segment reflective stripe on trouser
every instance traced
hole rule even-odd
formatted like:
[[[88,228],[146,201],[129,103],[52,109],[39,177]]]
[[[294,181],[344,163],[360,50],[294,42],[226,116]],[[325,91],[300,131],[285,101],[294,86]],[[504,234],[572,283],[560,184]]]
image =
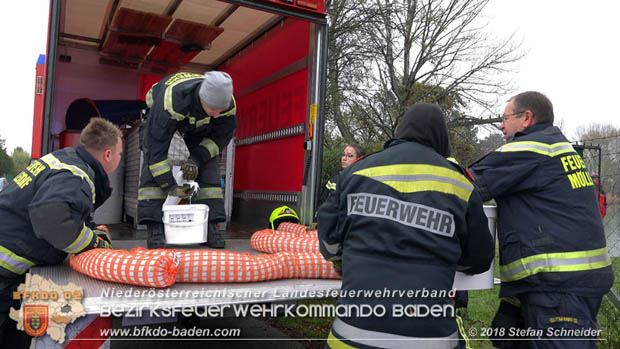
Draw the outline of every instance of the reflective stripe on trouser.
[[[209,206],[209,222],[217,223],[225,221],[224,201],[221,189],[221,182],[219,168],[218,157],[215,157],[203,164],[199,164],[199,173],[196,180],[202,190],[198,194],[204,193],[205,198],[194,198],[191,204],[205,204]],[[138,223],[143,224],[148,221],[162,223],[162,206],[165,199],[166,195],[159,187],[146,164],[143,164],[141,175],[138,203]],[[215,195],[215,188],[219,189],[219,194]]]
[[[509,282],[523,279],[529,276],[544,272],[566,272],[592,270],[609,266],[611,262],[607,252],[607,247],[593,250],[571,252],[553,253],[535,255],[519,259],[506,265],[500,265],[500,276],[502,282]]]
[[[20,256],[16,254],[10,250],[0,245],[0,266],[14,273],[19,275],[23,274],[31,267],[36,264],[27,259]]]
[[[327,343],[332,348],[354,348],[356,343],[362,345],[380,348],[418,348],[441,349],[448,349],[455,348],[458,344],[458,332],[456,331],[450,335],[445,337],[413,337],[362,329],[348,324],[338,318],[335,318]],[[348,344],[338,338],[342,338],[347,341],[352,342],[353,346]]]
[[[155,180],[146,162],[143,162],[140,180],[140,187],[138,193],[138,206],[137,219],[139,224],[144,224],[149,221],[162,223],[162,206],[165,199],[166,195]]]
[[[196,180],[199,185],[200,190],[192,202],[198,204],[205,204],[209,206],[209,222],[214,223],[224,222],[226,218],[224,206],[223,191],[221,188],[221,180],[219,166],[219,157],[215,156],[204,163],[199,165],[199,169],[198,176]]]

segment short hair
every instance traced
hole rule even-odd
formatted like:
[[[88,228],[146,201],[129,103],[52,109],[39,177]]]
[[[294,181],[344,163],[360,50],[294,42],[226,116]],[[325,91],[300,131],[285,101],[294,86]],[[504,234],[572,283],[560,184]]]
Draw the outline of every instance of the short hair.
[[[102,152],[107,149],[115,149],[115,147],[118,142],[118,138],[122,138],[122,134],[119,128],[108,120],[98,117],[92,117],[88,124],[82,131],[80,137],[80,144],[89,150]]]
[[[553,124],[554,120],[553,106],[550,100],[542,93],[534,91],[527,91],[514,96],[509,100],[513,101],[513,111],[519,111],[531,110],[537,123],[543,123],[548,122]]]
[[[352,147],[355,151],[358,158],[365,155],[365,150],[360,146],[356,144],[348,144],[344,147]]]

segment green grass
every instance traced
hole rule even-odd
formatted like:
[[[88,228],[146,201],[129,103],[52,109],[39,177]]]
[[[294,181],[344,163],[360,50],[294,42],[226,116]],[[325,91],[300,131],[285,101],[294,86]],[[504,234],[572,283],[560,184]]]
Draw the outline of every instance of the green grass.
[[[464,322],[465,331],[471,331],[472,326],[480,334],[480,328],[489,328],[499,304],[499,285],[492,289],[469,291],[469,298],[468,315]],[[322,339],[327,338],[333,318],[313,318],[279,317],[270,319],[271,324],[288,334],[293,338],[307,338]],[[599,327],[602,331],[601,338],[606,339],[598,343],[599,348],[620,348],[620,312],[605,296],[598,314],[598,321]],[[614,289],[620,293],[620,258],[612,256],[612,264],[616,277],[614,285]],[[477,336],[475,341],[470,342],[471,348],[493,348],[489,340]],[[314,304],[331,304],[336,302],[334,298],[305,300],[299,302],[307,305]],[[322,348],[324,341],[313,341],[304,343],[309,348]],[[499,262],[496,257],[496,266]]]

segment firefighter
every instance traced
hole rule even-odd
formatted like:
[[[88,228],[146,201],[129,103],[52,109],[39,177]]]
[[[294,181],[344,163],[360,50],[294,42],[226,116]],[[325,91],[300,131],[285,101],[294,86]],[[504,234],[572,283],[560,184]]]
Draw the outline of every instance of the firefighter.
[[[346,168],[360,159],[364,157],[365,153],[363,148],[356,144],[347,144],[343,150],[343,152],[341,155],[341,167],[342,169]],[[317,207],[319,207],[326,200],[329,193],[336,189],[340,171],[338,173],[330,178],[321,192],[318,200]]]
[[[522,325],[527,330],[536,331],[534,338],[544,338],[544,341],[529,340],[529,348],[596,348],[596,342],[587,334],[596,329],[596,317],[603,295],[609,291],[614,279],[607,250],[605,234],[590,174],[583,161],[559,129],[553,126],[554,117],[552,103],[546,96],[538,92],[528,91],[512,97],[506,106],[500,127],[507,142],[474,164],[470,169],[485,201],[495,197],[498,207],[498,233],[500,254],[501,302],[493,325],[504,329],[504,334],[508,334],[511,327]],[[513,343],[509,340],[495,340],[494,345],[501,347],[519,346],[521,342]],[[582,340],[560,341],[560,337]],[[567,330],[582,330],[583,335]]]
[[[493,240],[489,230],[480,195],[462,168],[446,159],[450,152],[448,133],[443,113],[436,105],[419,103],[408,110],[395,132],[395,138],[386,143],[384,150],[367,156],[343,170],[336,188],[318,210],[318,234],[322,256],[331,262],[342,277],[342,288],[338,303],[341,307],[370,306],[373,312],[362,316],[354,311],[335,318],[328,342],[329,347],[410,347],[452,348],[458,345],[459,331],[464,329],[455,322],[454,307],[450,294],[456,270],[474,274],[487,271],[494,256]],[[415,316],[417,310],[424,312],[425,307],[442,308],[441,314]],[[381,314],[382,306],[386,312]]]
[[[229,143],[237,126],[235,101],[232,94],[233,89],[232,80],[226,72],[210,71],[203,75],[181,72],[166,77],[152,87],[146,97],[147,107],[150,108],[140,130],[140,142],[144,157],[139,190],[138,217],[139,223],[147,225],[148,235],[147,242],[148,248],[163,248],[165,244],[164,227],[162,221],[162,205],[167,195],[189,198],[191,192],[185,187],[179,187],[173,177],[168,158],[168,150],[175,131],[180,133],[189,151],[189,158],[182,164],[183,178],[187,180],[196,180],[200,187],[192,203],[205,204],[209,206],[207,246],[214,248],[224,248],[226,244],[217,230],[217,223],[226,221],[219,168],[219,154]]]
[[[117,168],[123,150],[120,130],[108,121],[100,118],[92,118],[80,135],[80,141],[78,147],[59,150],[35,160],[10,183],[0,194],[0,289],[0,348],[29,347],[30,339],[24,332],[16,330],[16,323],[8,317],[10,306],[19,309],[19,301],[12,301],[13,292],[23,281],[30,266],[60,264],[68,254],[76,254],[95,248],[111,248],[111,237],[103,230],[98,230],[90,218],[95,209],[102,205],[111,194],[108,176]]]

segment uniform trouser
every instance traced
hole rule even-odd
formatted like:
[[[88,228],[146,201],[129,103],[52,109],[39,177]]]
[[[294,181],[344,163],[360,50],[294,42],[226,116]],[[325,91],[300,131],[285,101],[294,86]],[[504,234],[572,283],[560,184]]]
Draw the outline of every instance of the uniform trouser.
[[[9,317],[10,307],[19,310],[20,308],[20,301],[16,300],[13,300],[13,292],[16,291],[19,285],[24,282],[26,276],[14,274],[8,272],[4,273],[0,273],[0,348],[29,348],[31,341],[31,337],[24,332],[16,328],[17,324],[14,320]]]
[[[196,181],[201,189],[192,200],[192,204],[205,204],[209,206],[209,223],[220,223],[226,220],[218,159],[217,155],[206,162],[199,165],[199,172]],[[152,175],[146,162],[144,162],[141,171],[140,186],[138,200],[138,223],[143,224],[149,221],[154,222],[162,222],[162,206],[167,195],[158,185]]]
[[[593,297],[586,297],[570,294],[546,292],[548,293],[528,293],[519,295],[520,305],[520,311],[513,313],[521,318],[514,322],[516,326],[506,326],[506,333],[516,333],[515,329],[521,328],[521,335],[513,337],[520,339],[531,338],[527,341],[510,341],[511,338],[505,338],[504,345],[498,346],[494,340],[494,345],[501,348],[590,348],[596,348],[597,327],[596,318],[603,296]],[[494,321],[501,315],[506,315],[506,310],[500,315],[501,305]]]

